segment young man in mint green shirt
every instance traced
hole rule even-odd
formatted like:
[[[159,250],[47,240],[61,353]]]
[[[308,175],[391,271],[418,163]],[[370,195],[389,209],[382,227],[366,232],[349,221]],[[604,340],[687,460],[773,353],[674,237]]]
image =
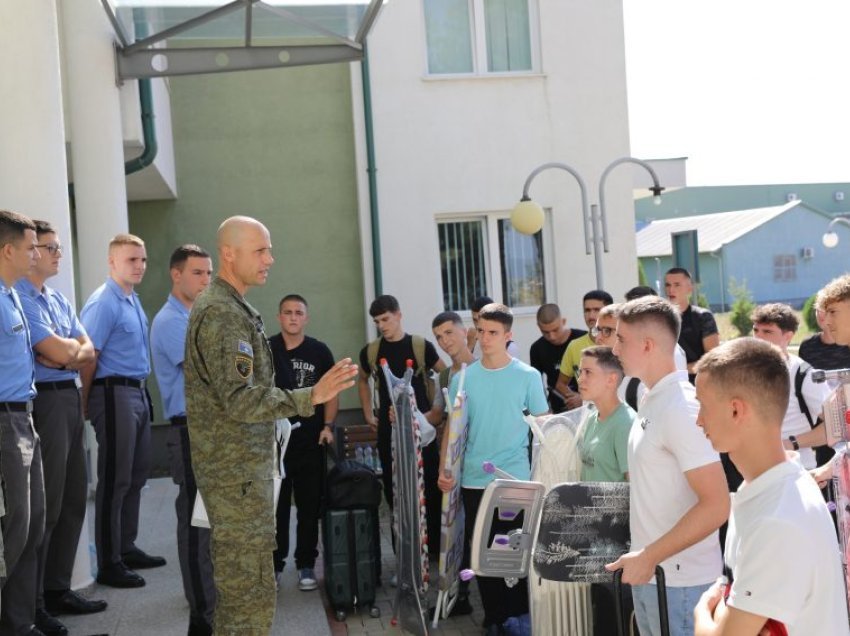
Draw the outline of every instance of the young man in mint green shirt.
[[[595,407],[587,418],[583,434],[578,445],[582,464],[581,481],[598,481],[619,482],[628,480],[628,465],[627,458],[629,433],[636,414],[630,407],[619,399],[617,391],[623,377],[623,369],[610,347],[597,346],[584,349],[581,356],[578,377],[579,392],[583,400],[591,402]]]

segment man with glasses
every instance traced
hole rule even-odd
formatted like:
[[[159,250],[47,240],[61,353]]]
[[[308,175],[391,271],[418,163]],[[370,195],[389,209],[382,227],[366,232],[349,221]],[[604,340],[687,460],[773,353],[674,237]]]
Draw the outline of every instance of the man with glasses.
[[[103,611],[108,606],[104,600],[88,600],[71,589],[71,579],[77,547],[86,511],[87,479],[84,445],[84,426],[79,369],[94,359],[93,346],[67,298],[60,292],[46,285],[46,280],[58,274],[63,251],[55,229],[45,221],[35,221],[40,258],[26,278],[19,279],[16,285],[30,330],[32,348],[35,355],[35,384],[37,391],[33,404],[33,417],[35,428],[40,438],[45,492],[46,524],[38,560],[35,626],[45,634],[66,634],[67,630],[53,614],[85,614]]]
[[[582,406],[582,398],[577,392],[576,378],[582,350],[597,343],[592,336],[588,333],[570,342],[565,352],[561,362],[556,388],[557,392],[564,397],[567,409],[574,409]],[[586,293],[583,298],[583,315],[588,331],[595,327],[598,315],[603,307],[613,304],[613,299],[610,294],[602,290],[593,290]]]

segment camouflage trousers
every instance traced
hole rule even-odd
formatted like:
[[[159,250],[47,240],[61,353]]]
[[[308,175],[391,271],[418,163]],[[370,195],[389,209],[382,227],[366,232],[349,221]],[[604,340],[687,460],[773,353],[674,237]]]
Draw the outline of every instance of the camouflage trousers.
[[[275,613],[276,595],[272,553],[275,547],[275,519],[273,505],[273,480],[254,480],[245,483],[211,487],[202,491],[211,527],[211,556],[217,601],[213,622],[214,636],[266,636],[270,633]]]

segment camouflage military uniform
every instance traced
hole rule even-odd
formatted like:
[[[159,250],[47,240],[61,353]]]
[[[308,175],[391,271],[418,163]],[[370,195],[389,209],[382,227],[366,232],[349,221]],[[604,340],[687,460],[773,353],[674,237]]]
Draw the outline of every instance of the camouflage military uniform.
[[[272,625],[275,606],[275,584],[273,572],[272,552],[276,546],[272,478],[278,475],[273,420],[296,415],[308,416],[313,413],[310,389],[284,391],[275,387],[272,358],[260,316],[231,285],[217,277],[195,302],[189,319],[184,366],[186,403],[191,450],[198,489],[202,494],[211,525],[211,554],[218,597],[214,620],[215,635],[268,636]]]

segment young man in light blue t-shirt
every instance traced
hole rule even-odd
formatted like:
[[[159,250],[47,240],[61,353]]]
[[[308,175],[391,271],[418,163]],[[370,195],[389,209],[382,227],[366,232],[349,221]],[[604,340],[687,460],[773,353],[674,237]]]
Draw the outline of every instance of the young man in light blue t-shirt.
[[[469,419],[469,434],[461,480],[465,512],[467,541],[471,540],[474,522],[485,488],[494,477],[484,472],[482,465],[486,460],[524,481],[530,477],[528,426],[522,417],[525,409],[536,415],[547,413],[548,405],[539,372],[508,354],[506,345],[511,341],[513,317],[508,307],[494,302],[481,309],[477,328],[482,357],[467,368],[464,385]],[[512,588],[508,588],[502,578],[476,577],[485,613],[483,624],[488,633],[499,633],[500,627],[508,618],[528,613],[528,591],[525,578]],[[437,483],[444,493],[452,488],[453,480],[442,475]],[[450,399],[454,400],[460,379],[456,376],[451,383]]]

